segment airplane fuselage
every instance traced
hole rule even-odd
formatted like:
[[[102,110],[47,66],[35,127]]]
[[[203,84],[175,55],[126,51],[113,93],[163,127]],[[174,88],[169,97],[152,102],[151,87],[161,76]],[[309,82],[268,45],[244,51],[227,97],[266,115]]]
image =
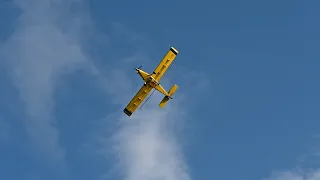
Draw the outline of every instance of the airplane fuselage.
[[[156,81],[152,76],[152,74],[150,74],[140,69],[137,69],[137,72],[141,77],[144,81],[146,86],[146,84],[147,84],[154,88],[158,91],[166,96],[170,96],[166,90],[161,86],[159,82]]]

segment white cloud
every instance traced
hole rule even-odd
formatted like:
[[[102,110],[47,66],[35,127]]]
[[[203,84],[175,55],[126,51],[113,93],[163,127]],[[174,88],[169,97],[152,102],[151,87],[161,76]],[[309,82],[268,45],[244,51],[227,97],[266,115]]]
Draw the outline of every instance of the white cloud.
[[[113,147],[117,155],[118,165],[120,171],[125,180],[156,180],[160,179],[167,180],[187,180],[191,179],[187,169],[187,165],[184,159],[181,143],[176,133],[175,125],[181,124],[183,119],[175,112],[180,109],[171,105],[170,110],[158,109],[158,107],[144,107],[144,110],[139,112],[139,110],[129,119],[126,117],[121,118],[122,123],[113,140],[114,144]],[[148,101],[152,106],[156,106],[160,102],[152,101]]]
[[[62,75],[67,72],[71,72],[87,60],[81,49],[81,47],[78,41],[81,37],[79,33],[79,18],[69,14],[68,9],[70,6],[71,1],[55,0],[33,0],[31,1],[17,0],[13,2],[22,10],[22,12],[16,24],[14,32],[8,40],[2,47],[1,54],[11,72],[11,76],[20,93],[21,98],[24,103],[28,117],[25,122],[27,132],[32,141],[41,152],[44,152],[44,157],[50,157],[53,162],[64,163],[64,151],[59,142],[59,134],[58,130],[55,126],[54,115],[54,94]]]
[[[59,163],[65,163],[65,153],[59,142],[59,132],[55,125],[54,116],[54,95],[63,74],[72,71],[86,63],[88,59],[82,51],[80,42],[81,36],[79,26],[79,17],[75,17],[68,13],[68,9],[72,0],[67,1],[59,0],[33,0],[29,1],[17,0],[15,2],[23,11],[13,34],[1,49],[1,54],[6,60],[7,65],[11,68],[11,75],[25,105],[28,116],[25,121],[28,134],[35,144],[43,153],[53,161]],[[120,111],[122,118],[118,117],[122,123],[112,140],[112,145],[118,158],[116,164],[120,166],[120,171],[126,180],[187,180],[191,179],[183,154],[182,145],[176,130],[183,124],[184,119],[179,113],[181,104],[175,99],[170,102],[165,110],[159,109],[157,105],[160,101],[154,99],[147,102],[156,106],[152,109],[146,105],[143,111],[135,113],[131,120],[123,119],[124,114]],[[105,88],[109,94],[115,95],[117,101],[128,103],[122,97],[124,93],[132,92],[132,86],[127,74],[114,71],[105,75],[100,73],[94,66],[93,71],[100,83],[119,82],[110,87],[106,84]],[[104,145],[109,146],[110,142]]]
[[[138,90],[141,87],[131,88],[127,83],[129,78],[120,73],[123,81],[127,86],[118,87],[118,93],[114,91],[115,97],[122,96],[128,94],[125,101],[121,101],[122,103],[121,111],[117,111],[121,115],[109,116],[106,121],[117,121],[119,124],[111,126],[113,129],[117,129],[111,138],[111,142],[106,143],[104,148],[108,159],[114,156],[116,161],[113,167],[115,172],[125,180],[190,180],[191,177],[188,171],[188,166],[184,158],[183,149],[183,138],[180,138],[181,127],[183,127],[186,120],[184,114],[183,103],[180,102],[181,99],[177,98],[169,101],[167,107],[163,110],[157,106],[163,97],[163,95],[157,92],[153,95],[141,111],[139,108],[129,119],[122,111],[122,110]],[[105,139],[110,139],[109,133]],[[133,71],[131,76],[137,74]],[[112,172],[109,172],[112,180]]]
[[[266,180],[320,180],[320,169],[313,169],[307,170],[298,169],[294,170],[279,171],[272,173],[271,177],[263,179]]]
[[[318,142],[318,137],[314,137],[312,138],[316,140],[315,145],[310,146],[312,147],[309,151],[298,158],[298,164],[297,168],[274,171],[273,171],[270,177],[262,179],[265,180],[320,180],[320,173],[319,162],[317,157],[318,151],[319,153]],[[302,168],[303,164],[308,165],[312,165],[313,168]]]

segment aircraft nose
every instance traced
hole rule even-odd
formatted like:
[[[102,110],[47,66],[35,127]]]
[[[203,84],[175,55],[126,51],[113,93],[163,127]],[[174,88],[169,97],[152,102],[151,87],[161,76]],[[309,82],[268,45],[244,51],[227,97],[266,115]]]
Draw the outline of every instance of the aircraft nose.
[[[137,71],[137,75],[138,74],[140,69],[142,66],[139,67],[134,69]]]

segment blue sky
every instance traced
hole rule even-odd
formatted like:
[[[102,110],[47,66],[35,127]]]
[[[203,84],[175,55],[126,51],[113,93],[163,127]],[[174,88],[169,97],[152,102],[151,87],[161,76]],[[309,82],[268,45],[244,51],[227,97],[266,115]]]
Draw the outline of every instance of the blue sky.
[[[320,98],[318,78],[320,74],[319,33],[319,2],[314,0],[306,1],[255,1],[251,0],[205,1],[164,1],[158,2],[136,1],[109,1],[34,0],[26,1],[18,0],[8,1],[0,0],[0,96],[0,178],[8,180],[24,179],[29,180],[52,179],[80,180],[84,179],[102,180],[106,179],[133,180],[213,180],[315,180],[320,178],[319,139]],[[172,45],[181,52],[161,82],[168,90],[174,82],[179,85],[178,91],[165,109],[157,108],[163,95],[156,93],[141,110],[137,111],[130,120],[121,112],[143,83],[135,73],[134,68],[143,65],[144,70],[151,72]]]

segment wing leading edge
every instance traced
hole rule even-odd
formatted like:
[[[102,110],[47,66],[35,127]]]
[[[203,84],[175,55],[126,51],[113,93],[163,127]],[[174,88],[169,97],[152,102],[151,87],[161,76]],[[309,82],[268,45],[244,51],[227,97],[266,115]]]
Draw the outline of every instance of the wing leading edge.
[[[153,72],[153,78],[157,81],[159,81],[164,74],[166,72],[168,68],[174,60],[179,52],[174,48],[172,46],[170,49],[159,64]]]
[[[123,112],[129,116],[133,115],[132,114],[138,107],[141,103],[143,101],[153,88],[150,85],[146,84],[145,86],[144,84],[132,99],[123,111]]]

